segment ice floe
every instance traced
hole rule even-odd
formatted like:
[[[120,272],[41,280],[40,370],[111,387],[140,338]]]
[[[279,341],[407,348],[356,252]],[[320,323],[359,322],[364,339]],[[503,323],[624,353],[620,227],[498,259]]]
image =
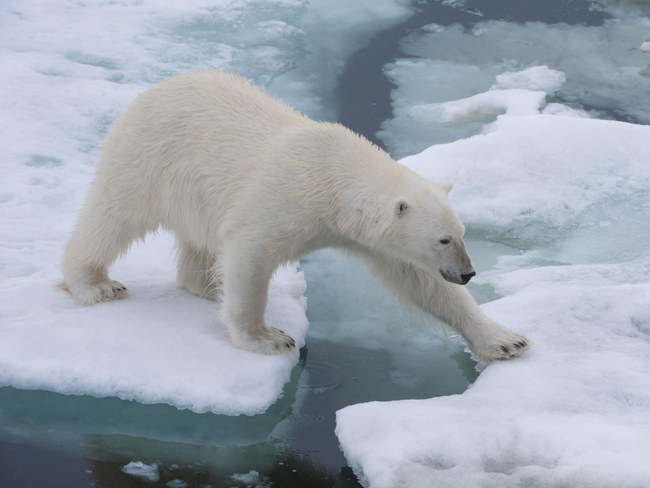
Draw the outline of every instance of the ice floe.
[[[502,259],[496,269],[477,278],[505,297],[482,306],[488,315],[530,338],[534,348],[520,359],[489,365],[465,394],[430,399],[361,404],[347,407],[337,413],[337,433],[345,456],[365,486],[376,488],[427,486],[447,487],[466,486],[498,487],[539,486],[640,487],[650,478],[650,468],[645,461],[650,455],[650,308],[650,265],[645,244],[650,236],[647,214],[650,209],[650,127],[588,118],[537,114],[514,117],[506,112],[478,135],[449,144],[435,145],[420,154],[403,159],[402,163],[434,181],[455,181],[451,197],[469,232],[512,243],[528,251]],[[551,111],[561,115],[565,110],[553,105]]]
[[[139,461],[134,461],[136,462],[131,462],[124,466],[121,470],[125,473],[148,482],[156,482],[160,480],[159,472],[157,464],[148,465],[144,463]]]
[[[508,283],[508,297],[483,306],[492,317],[532,338],[534,347],[527,356],[516,362],[495,364],[488,367],[470,389],[461,395],[426,400],[363,404],[345,408],[337,414],[337,432],[347,458],[357,473],[370,487],[427,486],[426,481],[439,486],[552,486],[637,487],[650,477],[650,469],[644,460],[650,455],[650,424],[647,413],[650,408],[650,377],[646,366],[650,360],[648,301],[650,296],[649,282],[631,285],[606,275],[614,266],[605,269],[595,266],[576,274],[575,266],[552,267],[514,272],[494,279]]]
[[[247,473],[237,473],[230,476],[230,477],[234,482],[235,486],[238,486],[254,488],[268,488],[270,485],[265,482],[257,471],[252,470]]]
[[[147,403],[164,403],[198,412],[211,412],[232,415],[262,413],[276,401],[298,360],[298,352],[280,356],[263,356],[236,349],[229,344],[226,330],[215,323],[216,305],[178,290],[174,285],[173,244],[169,238],[148,239],[147,245],[134,249],[128,258],[114,267],[113,274],[126,282],[133,295],[124,300],[88,307],[74,303],[68,296],[54,287],[58,257],[63,243],[32,232],[33,247],[48,246],[51,264],[25,276],[3,277],[3,319],[0,323],[0,385],[28,389],[42,389],[60,393],[106,397],[110,396]],[[270,288],[266,318],[268,323],[285,331],[295,339],[299,347],[303,345],[307,326],[303,293],[306,287],[303,276],[294,265],[278,270]],[[46,214],[43,218],[56,218],[56,214]]]
[[[437,181],[453,181],[455,186],[450,198],[466,224],[487,233],[534,242],[558,241],[562,237],[566,239],[568,230],[596,223],[585,219],[585,213],[598,206],[606,207],[625,197],[627,202],[637,199],[637,206],[647,205],[650,199],[644,193],[650,186],[648,159],[650,152],[650,127],[611,121],[541,115],[515,117],[503,116],[489,126],[485,134],[447,144],[432,146],[418,155],[405,158],[401,162],[427,177]],[[619,244],[626,247],[634,243],[624,242]]]

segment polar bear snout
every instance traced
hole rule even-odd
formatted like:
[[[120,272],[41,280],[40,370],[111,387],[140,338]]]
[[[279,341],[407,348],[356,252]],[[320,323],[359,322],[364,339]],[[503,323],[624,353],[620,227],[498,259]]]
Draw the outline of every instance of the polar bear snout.
[[[476,273],[472,266],[472,268],[463,273],[459,270],[450,271],[446,271],[440,270],[441,274],[446,281],[456,284],[462,285],[466,285]]]

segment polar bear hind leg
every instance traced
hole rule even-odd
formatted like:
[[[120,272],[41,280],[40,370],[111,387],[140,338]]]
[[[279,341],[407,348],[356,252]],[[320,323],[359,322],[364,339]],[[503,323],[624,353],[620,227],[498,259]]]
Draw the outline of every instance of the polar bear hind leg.
[[[206,249],[199,249],[191,244],[178,240],[177,241],[178,254],[177,259],[177,279],[176,283],[178,287],[184,289],[190,293],[199,297],[215,301],[220,301],[221,289],[221,275],[220,268],[217,257]]]
[[[135,239],[143,239],[149,230],[145,226],[126,217],[130,214],[104,201],[90,200],[85,206],[64,253],[63,263],[64,281],[61,287],[68,291],[80,302],[92,305],[99,302],[124,298],[127,294],[126,286],[109,278],[108,269],[117,258],[126,253]]]

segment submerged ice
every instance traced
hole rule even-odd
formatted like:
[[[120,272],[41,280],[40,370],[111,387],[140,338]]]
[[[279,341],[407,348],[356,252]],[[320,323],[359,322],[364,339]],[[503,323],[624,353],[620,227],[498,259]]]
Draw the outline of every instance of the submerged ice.
[[[599,26],[557,24],[549,25],[537,22],[517,23],[490,20],[480,22],[471,29],[455,24],[436,30],[415,31],[402,41],[403,49],[410,57],[397,60],[386,67],[386,75],[398,86],[392,93],[393,117],[383,123],[378,135],[394,155],[401,157],[419,152],[432,144],[449,142],[478,133],[481,127],[451,128],[442,123],[424,123],[411,112],[414,106],[439,103],[462,99],[485,92],[495,83],[495,77],[505,72],[518,72],[542,64],[566,74],[566,81],[550,101],[589,111],[597,118],[617,118],[639,123],[650,123],[650,89],[645,72],[648,61],[638,47],[647,37],[650,26],[650,19],[642,16],[622,19],[609,19]],[[515,88],[511,79],[509,84],[497,81],[497,88]],[[532,90],[546,90],[529,85]]]

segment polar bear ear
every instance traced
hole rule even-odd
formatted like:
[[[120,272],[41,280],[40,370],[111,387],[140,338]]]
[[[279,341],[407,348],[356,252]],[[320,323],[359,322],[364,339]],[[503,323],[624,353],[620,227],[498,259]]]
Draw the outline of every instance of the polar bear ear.
[[[398,199],[395,203],[395,208],[394,206],[395,214],[398,216],[402,216],[407,213],[410,209],[410,207],[406,200],[402,199]]]
[[[440,185],[443,190],[448,194],[452,189],[454,185],[450,182],[446,182],[448,183],[443,183]]]

